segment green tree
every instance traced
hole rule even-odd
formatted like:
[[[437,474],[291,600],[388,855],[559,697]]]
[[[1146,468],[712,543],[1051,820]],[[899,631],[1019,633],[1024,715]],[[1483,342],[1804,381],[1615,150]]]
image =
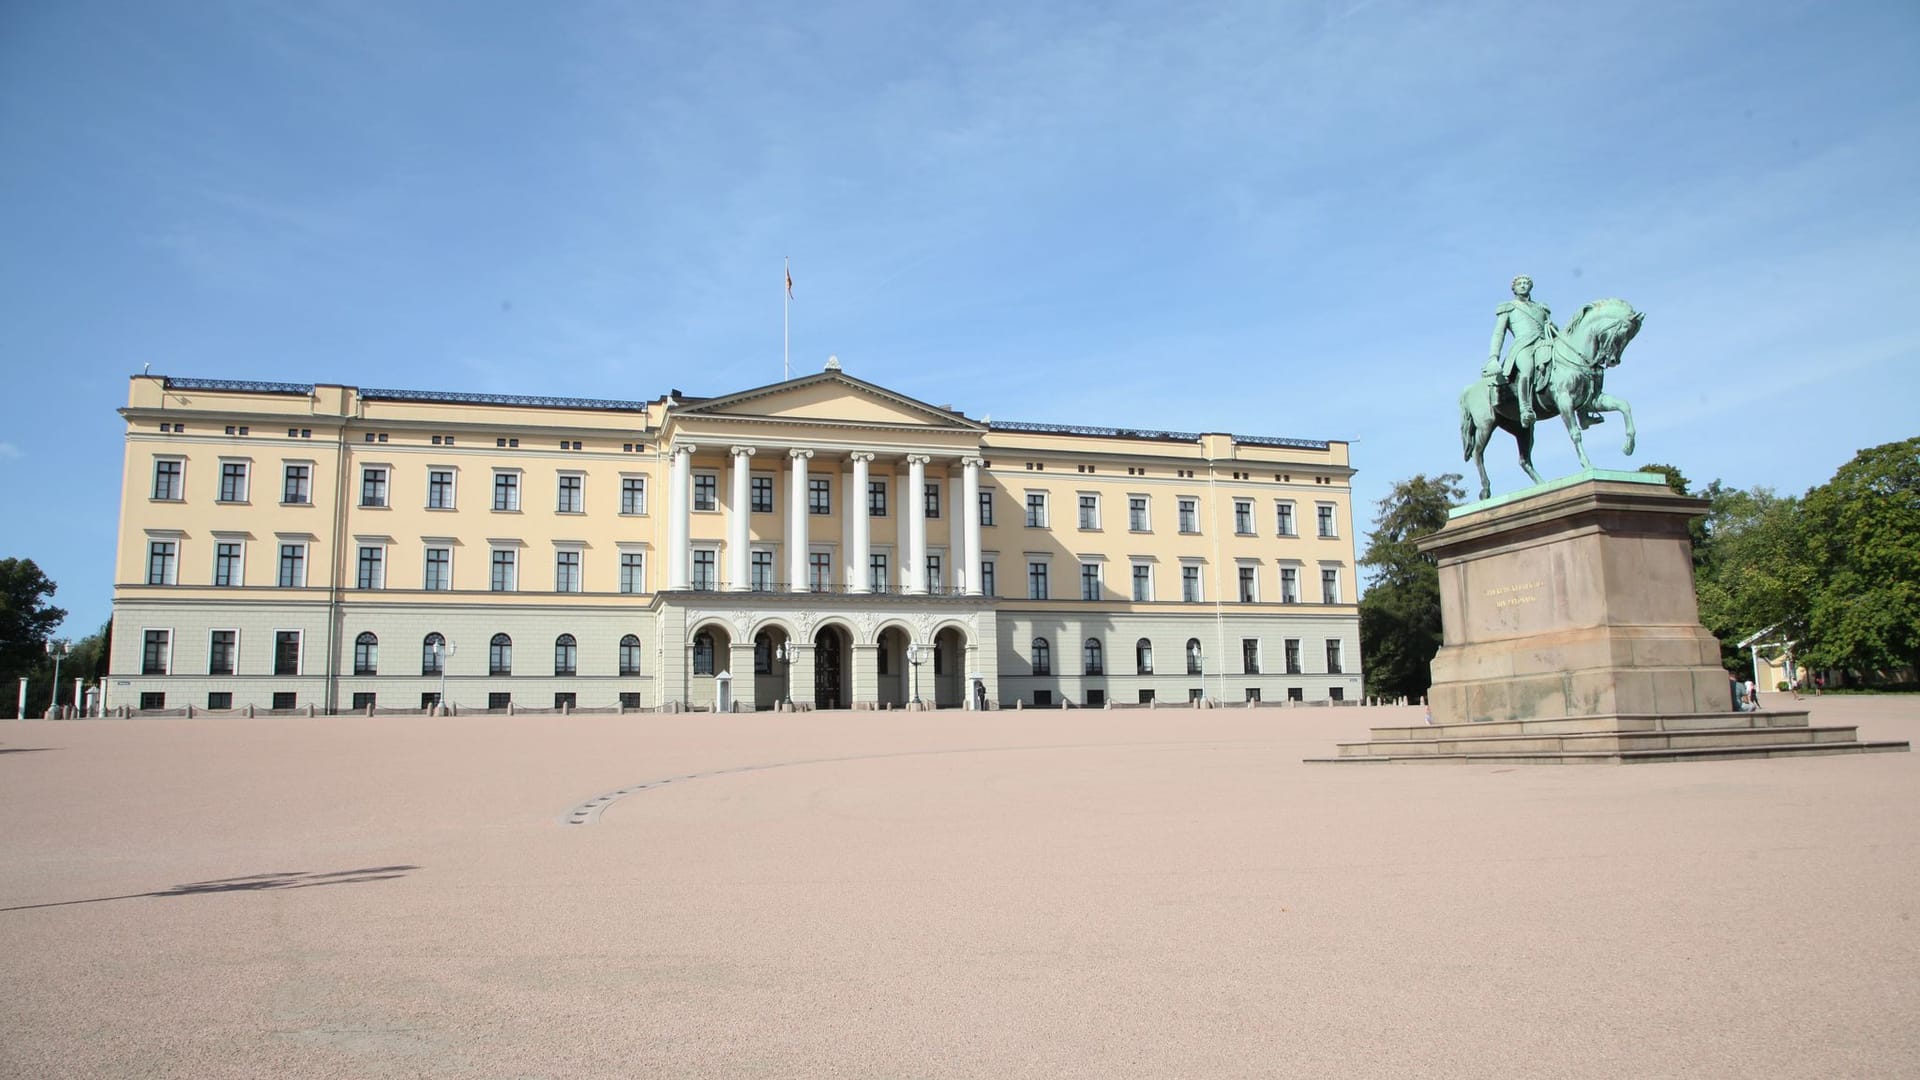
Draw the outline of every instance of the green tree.
[[[1368,693],[1376,696],[1418,698],[1431,686],[1430,663],[1440,647],[1442,637],[1436,561],[1417,550],[1417,541],[1446,525],[1448,509],[1464,500],[1460,474],[1449,474],[1430,478],[1422,474],[1395,485],[1389,495],[1379,501],[1375,525],[1360,564],[1367,571],[1368,587],[1359,605],[1361,645]]]
[[[1861,450],[1827,482],[1806,494],[1806,517],[1818,527],[1808,544],[1810,571],[1818,579],[1807,615],[1807,643],[1800,653],[1813,666],[1873,673],[1908,667],[1920,670],[1920,437]]]
[[[0,558],[0,686],[10,700],[20,677],[37,675],[41,666],[51,667],[45,653],[45,644],[53,630],[64,618],[67,612],[47,602],[58,588],[30,559]],[[30,697],[30,712],[34,702]]]
[[[1818,583],[1818,573],[1809,556],[1809,522],[1800,500],[1761,487],[1746,491],[1719,488],[1716,482],[1709,495],[1713,505],[1704,523],[1704,541],[1696,545],[1696,588],[1702,623],[1721,640],[1723,664],[1730,670],[1745,672],[1750,658],[1735,650],[1735,643],[1755,632],[1776,625],[1784,638],[1801,641],[1807,638],[1807,617]]]

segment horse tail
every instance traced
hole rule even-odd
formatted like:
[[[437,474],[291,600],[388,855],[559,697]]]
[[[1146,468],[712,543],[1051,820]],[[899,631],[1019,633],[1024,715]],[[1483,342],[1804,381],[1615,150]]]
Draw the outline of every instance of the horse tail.
[[[1471,387],[1461,397],[1461,433],[1463,448],[1463,460],[1472,460],[1475,448],[1477,423],[1469,400],[1475,388]]]

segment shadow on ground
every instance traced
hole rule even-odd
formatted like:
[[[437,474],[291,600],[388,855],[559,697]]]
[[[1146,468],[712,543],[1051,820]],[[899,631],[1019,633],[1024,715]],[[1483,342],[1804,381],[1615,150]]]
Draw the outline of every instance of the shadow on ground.
[[[7,912],[131,899],[177,897],[224,893],[295,889],[321,886],[363,883],[394,879],[421,867],[405,864],[320,873],[300,872],[277,872],[175,885],[169,889],[139,893],[0,908],[0,912]]]

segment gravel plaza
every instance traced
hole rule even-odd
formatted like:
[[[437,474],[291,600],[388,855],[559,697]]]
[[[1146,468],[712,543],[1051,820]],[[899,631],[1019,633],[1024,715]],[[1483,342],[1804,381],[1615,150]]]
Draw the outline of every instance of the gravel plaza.
[[[0,977],[7,989],[0,1075],[11,1077],[1876,1077],[1920,1075],[1920,755],[1902,754],[1609,767],[1306,765],[1420,709],[1348,708],[990,712],[156,719],[0,723]],[[1815,723],[1858,723],[1863,739],[1920,739],[1920,697],[1807,697]]]

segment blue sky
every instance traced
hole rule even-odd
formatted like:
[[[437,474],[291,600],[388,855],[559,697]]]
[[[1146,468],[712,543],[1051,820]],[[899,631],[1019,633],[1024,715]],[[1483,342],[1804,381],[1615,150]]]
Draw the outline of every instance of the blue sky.
[[[1920,330],[1908,318],[1920,283],[1920,8],[1909,2],[1583,5],[1395,2],[562,5],[366,2],[65,3],[0,8],[0,344],[10,391],[0,402],[0,554],[33,557],[58,583],[71,634],[90,632],[109,615],[126,378],[131,373],[606,397],[727,393],[781,378],[780,260],[794,260],[793,370],[804,375],[836,353],[851,374],[978,417],[1352,439],[1358,518],[1398,479],[1462,469],[1455,399],[1483,360],[1495,306],[1521,271],[1562,320],[1590,299],[1620,295],[1649,315],[1607,388],[1636,407],[1640,452],[1623,457],[1617,417],[1588,434],[1597,466],[1677,463],[1692,479],[1797,492],[1825,480],[1858,449],[1920,433]],[[1576,464],[1559,428],[1544,429],[1536,461],[1550,477]],[[1521,484],[1504,435],[1488,453],[1497,491]]]

